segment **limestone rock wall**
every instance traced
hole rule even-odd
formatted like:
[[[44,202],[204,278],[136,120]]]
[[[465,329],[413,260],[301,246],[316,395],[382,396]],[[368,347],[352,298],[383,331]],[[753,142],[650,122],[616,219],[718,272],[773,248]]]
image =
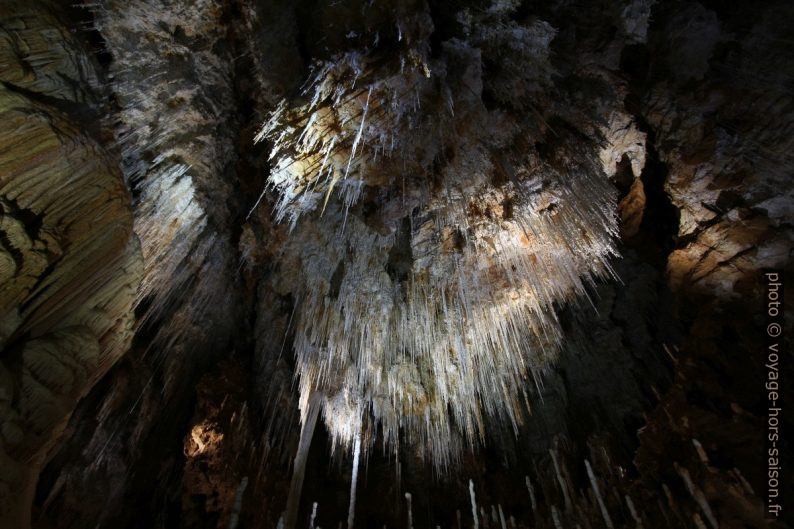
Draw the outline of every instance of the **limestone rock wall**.
[[[243,14],[235,14],[236,3],[200,2],[152,2],[102,2],[88,7],[105,52],[113,58],[107,68],[107,88],[113,95],[113,139],[119,150],[125,180],[133,195],[133,229],[140,239],[144,270],[136,296],[137,335],[127,356],[78,410],[72,435],[55,455],[58,465],[45,477],[44,513],[66,511],[75,525],[124,520],[141,512],[155,514],[160,497],[139,494],[155,480],[164,502],[180,478],[183,453],[179,441],[191,415],[196,385],[205,370],[227,355],[244,339],[240,333],[244,294],[235,286],[237,277],[236,222],[246,198],[233,194],[237,179],[238,103],[233,78],[237,49],[228,21]],[[105,501],[87,504],[82,499],[101,490]]]
[[[115,158],[75,117],[80,111],[97,114],[99,83],[92,58],[69,33],[56,5],[4,2],[0,11],[0,61],[4,66],[0,72],[0,210],[0,468],[0,526],[27,527],[38,475],[61,435],[77,403],[126,351],[133,335],[134,320],[132,311],[142,270],[140,245],[132,230],[131,200]],[[71,115],[63,112],[64,107],[76,111]]]

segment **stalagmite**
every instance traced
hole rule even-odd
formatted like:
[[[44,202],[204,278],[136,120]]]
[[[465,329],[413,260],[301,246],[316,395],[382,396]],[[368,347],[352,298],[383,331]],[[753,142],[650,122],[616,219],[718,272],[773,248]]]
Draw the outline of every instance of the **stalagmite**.
[[[642,529],[643,525],[642,521],[638,514],[631,498],[627,493],[625,496],[625,500],[630,513],[633,519],[635,520],[637,529]]]
[[[407,524],[408,529],[413,529],[412,506],[412,496],[410,492],[405,492],[405,496],[407,504],[408,516],[408,526]]]
[[[318,416],[320,410],[321,398],[319,392],[314,392],[309,398],[306,413],[306,419],[302,426],[299,443],[293,466],[293,471],[288,498],[284,514],[282,516],[285,529],[295,529],[300,498],[305,472],[305,468],[309,450]]]
[[[666,483],[662,483],[662,488],[666,498],[668,502],[668,505],[671,511],[677,514],[678,508],[677,510],[677,505],[671,492],[669,488]]]
[[[242,508],[242,502],[243,496],[248,484],[248,477],[244,476],[235,493],[235,498],[230,517],[228,528],[231,529],[236,529],[239,522],[239,515]]]
[[[469,479],[469,490],[472,509],[472,513],[474,525],[474,528],[477,529],[479,526],[475,496],[473,480]]]
[[[361,439],[360,434],[357,434],[354,441],[354,449],[353,466],[350,493],[350,499],[347,524],[348,529],[353,529],[354,522],[356,495],[356,488],[360,455],[361,443]]]
[[[503,512],[501,504],[499,504],[498,507],[499,518],[501,527],[501,529],[507,529],[506,522]]]
[[[708,464],[709,460],[707,455],[701,443],[697,439],[693,438],[692,442],[698,454],[700,461],[704,464]]]
[[[548,449],[551,456],[555,472],[556,477],[564,498],[565,510],[568,511],[570,510],[572,505],[570,497],[568,492],[568,488],[565,480],[560,469],[560,466],[557,459],[556,450],[552,449]]]
[[[550,509],[553,522],[555,529],[563,529],[559,516],[559,514],[558,509],[553,504]]]
[[[675,356],[670,350],[667,345],[667,344],[662,343],[663,348],[674,364],[677,364],[678,362],[677,358]]]
[[[316,518],[317,510],[318,506],[318,502],[313,502],[312,509],[312,513],[310,519],[309,529],[314,529],[314,522]]]
[[[525,481],[526,485],[530,498],[532,513],[536,512],[537,508],[536,500],[534,490],[534,488],[528,475],[525,475]]]
[[[660,498],[657,498],[657,502],[656,503],[658,510],[662,515],[664,519],[666,524],[669,526],[671,522],[670,523],[670,518],[668,515],[668,510],[665,506],[665,505]]]
[[[745,492],[750,495],[755,495],[754,490],[750,484],[739,470],[740,469],[733,467],[732,472],[736,477],[741,484]]]
[[[700,507],[709,523],[713,529],[719,529],[719,524],[702,490],[695,485],[692,480],[688,469],[674,462],[674,467],[685,482],[687,490]]]
[[[607,527],[611,529],[614,527],[600,492],[596,479],[589,461],[585,458],[585,464],[588,476],[590,480],[592,488],[596,498],[604,520]]]

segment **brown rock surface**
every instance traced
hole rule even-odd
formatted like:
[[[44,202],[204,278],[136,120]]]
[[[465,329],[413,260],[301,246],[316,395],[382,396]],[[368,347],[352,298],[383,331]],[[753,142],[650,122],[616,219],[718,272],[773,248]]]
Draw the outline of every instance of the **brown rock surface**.
[[[45,5],[14,4],[11,12],[4,5],[0,22],[0,62],[4,63],[0,93],[0,255],[0,460],[0,526],[21,527],[30,525],[30,509],[39,472],[62,433],[77,403],[127,350],[133,333],[132,309],[141,272],[140,249],[133,233],[129,194],[112,157],[72,119],[54,107],[64,102],[85,103],[93,98],[85,89],[97,83],[90,61]]]

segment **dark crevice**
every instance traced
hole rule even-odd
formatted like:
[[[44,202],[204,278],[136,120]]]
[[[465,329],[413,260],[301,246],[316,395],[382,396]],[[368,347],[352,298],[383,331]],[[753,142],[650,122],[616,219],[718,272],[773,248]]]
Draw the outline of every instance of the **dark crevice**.
[[[335,300],[338,298],[342,282],[344,278],[345,273],[345,269],[344,260],[340,260],[330,280],[329,290],[328,295],[330,299]]]
[[[676,248],[679,243],[678,233],[680,220],[680,214],[677,208],[673,205],[665,187],[669,172],[667,165],[662,162],[656,149],[656,137],[655,132],[640,113],[634,111],[634,118],[638,129],[646,134],[646,163],[641,175],[645,196],[645,206],[638,234],[629,241],[625,241],[629,246],[648,256],[650,261],[663,270],[665,266],[667,256]],[[631,103],[627,103],[627,107],[631,107]]]
[[[407,281],[410,276],[413,266],[413,253],[411,243],[412,238],[411,221],[410,217],[405,217],[401,222],[400,228],[396,232],[394,245],[390,248],[386,269],[393,282],[402,284]]]

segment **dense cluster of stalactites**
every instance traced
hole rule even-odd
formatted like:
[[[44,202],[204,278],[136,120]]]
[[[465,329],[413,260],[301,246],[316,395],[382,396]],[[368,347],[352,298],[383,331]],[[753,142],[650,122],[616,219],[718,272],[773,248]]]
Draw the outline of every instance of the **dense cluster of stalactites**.
[[[293,226],[274,280],[290,285],[296,302],[293,327],[303,413],[314,390],[324,395],[323,416],[334,441],[347,445],[359,434],[371,439],[380,427],[386,443],[409,442],[441,468],[452,462],[459,448],[483,438],[487,419],[517,426],[545,367],[556,358],[562,336],[554,305],[584,299],[587,281],[608,273],[616,228],[614,192],[599,163],[597,143],[581,139],[555,146],[554,153],[541,155],[526,136],[550,129],[532,106],[532,95],[548,85],[548,46],[554,31],[544,22],[515,27],[503,61],[535,67],[536,77],[518,77],[514,88],[482,76],[482,54],[493,39],[487,22],[497,16],[492,13],[478,25],[482,37],[444,42],[440,56],[430,57],[427,39],[429,22],[421,16],[398,25],[397,50],[391,54],[350,52],[318,65],[300,100],[282,102],[257,137],[271,142],[273,167],[267,183],[276,191],[275,215]],[[483,102],[484,89],[497,98],[514,98],[509,106],[522,112],[488,108]]]

